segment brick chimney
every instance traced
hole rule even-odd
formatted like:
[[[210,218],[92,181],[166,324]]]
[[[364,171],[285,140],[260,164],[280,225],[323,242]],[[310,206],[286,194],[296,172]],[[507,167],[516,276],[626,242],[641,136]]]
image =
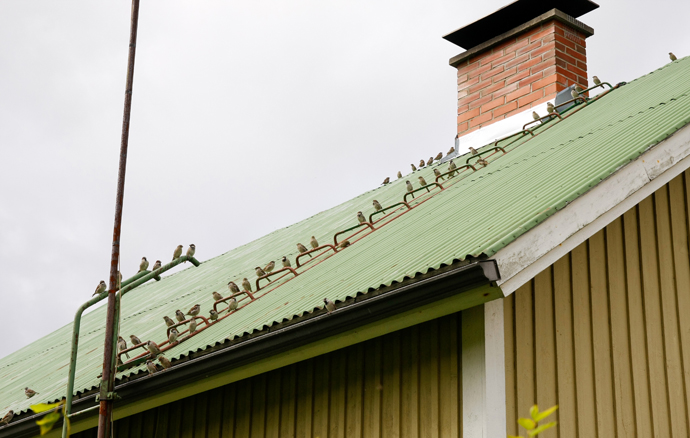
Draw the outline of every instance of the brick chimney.
[[[531,108],[555,99],[557,93],[575,84],[586,90],[588,84],[585,39],[594,34],[593,29],[574,18],[600,7],[589,0],[519,0],[475,22],[444,36],[449,41],[468,50],[450,59],[450,65],[457,68],[458,99],[457,136],[462,136],[525,111],[531,116]]]

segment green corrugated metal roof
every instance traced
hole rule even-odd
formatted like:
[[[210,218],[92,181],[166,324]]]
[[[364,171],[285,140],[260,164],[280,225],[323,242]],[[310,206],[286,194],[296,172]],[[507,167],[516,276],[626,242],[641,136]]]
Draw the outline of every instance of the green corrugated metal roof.
[[[618,89],[532,138],[526,137],[505,147],[510,153],[489,157],[490,165],[467,176],[412,210],[355,243],[348,249],[314,265],[305,273],[289,281],[236,313],[167,352],[167,358],[175,359],[224,341],[309,312],[321,306],[324,297],[339,301],[468,257],[493,254],[663,139],[690,122],[690,57],[673,63]],[[256,240],[203,263],[133,290],[123,299],[121,333],[126,339],[130,334],[160,342],[165,339],[164,315],[173,316],[176,309],[185,310],[199,302],[205,316],[213,303],[211,291],[220,291],[225,294],[227,281],[245,278],[255,279],[253,268],[286,255],[294,262],[296,241],[307,244],[312,234],[322,243],[331,242],[334,233],[355,224],[356,211],[372,212],[371,201],[376,198],[384,206],[399,202],[405,193],[405,178],[417,185],[417,176],[422,175],[430,182],[434,180],[431,168],[426,168],[400,180],[368,192],[338,206]],[[32,403],[56,400],[64,395],[69,359],[71,328],[70,324],[0,360],[0,414],[8,410],[23,411]],[[96,386],[101,368],[105,306],[83,317],[75,390],[83,391]],[[28,401],[23,394],[26,385],[41,394]],[[142,371],[142,366],[119,374],[125,376]],[[465,156],[455,160],[462,165]]]

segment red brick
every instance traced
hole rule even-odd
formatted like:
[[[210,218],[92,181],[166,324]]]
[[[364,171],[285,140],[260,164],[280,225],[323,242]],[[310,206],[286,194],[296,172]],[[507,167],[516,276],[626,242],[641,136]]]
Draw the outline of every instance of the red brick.
[[[576,75],[573,73],[563,69],[559,69],[558,72],[567,78],[571,83],[579,81],[578,80],[577,75]]]
[[[534,50],[530,53],[533,58],[548,52],[554,52],[555,50],[555,40],[554,42],[550,42],[542,45],[543,46],[539,48]]]
[[[577,60],[577,64],[576,62],[577,67],[578,67],[586,71],[587,69],[587,64],[581,61]]]
[[[558,83],[554,83],[554,84],[549,85],[544,88],[544,94],[547,96],[554,95],[560,91],[565,88],[565,87]]]
[[[503,56],[499,58],[495,59],[492,65],[497,66],[505,63],[515,58],[516,54],[515,51],[510,51]]]
[[[531,59],[517,66],[517,68],[518,72],[523,70],[528,69],[542,62],[542,60],[540,56],[539,58],[537,58]]]
[[[457,132],[460,133],[461,133],[467,130],[469,125],[468,122],[463,122],[465,123],[459,123],[457,126]]]
[[[503,50],[498,50],[494,49],[491,54],[485,54],[488,56],[485,56],[479,59],[480,63],[482,66],[486,65],[490,63],[494,60],[502,57],[504,54]]]
[[[573,42],[565,38],[564,36],[560,35],[556,35],[555,37],[555,41],[564,45],[574,50],[575,50],[577,45]]]
[[[542,79],[543,77],[543,73],[541,72],[537,72],[537,73],[530,76],[524,79],[519,82],[519,88],[523,87],[528,86],[532,83]]]
[[[462,83],[467,81],[468,79],[467,74],[462,74],[464,75],[458,75],[457,80],[457,84],[459,85]]]
[[[490,78],[486,80],[483,80],[480,82],[470,87],[469,90],[470,93],[473,93],[482,89],[492,84],[492,80]]]
[[[578,51],[568,48],[566,48],[566,53],[580,60],[581,61],[586,62],[586,54],[578,52]]]
[[[527,53],[522,55],[506,63],[504,67],[508,69],[530,59],[530,55],[531,54]]]
[[[475,100],[480,98],[480,93],[477,92],[458,100],[458,105],[462,105],[471,103]]]
[[[530,89],[527,87],[519,89],[514,92],[508,94],[507,97],[507,101],[512,101],[517,99],[530,93]]]
[[[529,69],[526,69],[506,79],[506,84],[510,84],[518,81],[530,75],[530,73]]]
[[[556,66],[559,68],[566,69],[568,64],[567,62],[559,57],[560,58],[555,59]]]
[[[467,61],[464,61],[458,68],[458,75],[467,73],[472,70],[473,70],[479,66],[479,63],[471,63]]]
[[[538,90],[526,96],[519,99],[518,100],[518,107],[522,107],[527,105],[537,100],[543,98],[544,94],[543,90]]]
[[[468,72],[468,77],[471,78],[475,77],[491,69],[491,65],[487,65],[472,69],[474,70]]]
[[[494,92],[495,91],[502,89],[505,87],[505,81],[499,81],[501,82],[496,82],[492,85],[482,90],[481,93],[482,97],[483,97]]]
[[[494,51],[498,50],[502,50],[507,51],[509,47],[511,48],[509,49],[515,51],[515,48],[510,46],[513,44],[517,42],[517,37],[516,39],[515,37],[510,39],[503,42],[495,47],[494,46]]]
[[[504,72],[500,74],[493,77],[492,80],[495,82],[500,82],[504,80],[506,78],[513,75],[517,72],[517,68],[513,66],[513,68],[505,70]]]
[[[490,102],[493,98],[490,96],[486,96],[472,102],[469,104],[469,108],[472,109],[477,108],[486,103]]]
[[[530,107],[534,107],[542,103],[544,103],[553,99],[554,96],[546,96],[544,97],[536,100],[532,102],[531,101]]]
[[[530,43],[528,38],[519,38],[517,42],[513,45],[511,46],[509,50],[511,51],[515,50],[516,51],[521,48],[526,46]]]
[[[555,37],[556,37],[555,33],[551,33],[542,38],[542,43],[546,43],[548,42],[555,41]]]
[[[480,112],[480,108],[476,108],[476,109],[459,114],[457,118],[457,122],[460,123],[467,121],[475,117],[479,116]]]
[[[458,91],[468,88],[473,85],[479,82],[479,78],[477,75],[477,77],[470,79],[469,79],[458,86]]]
[[[541,39],[546,36],[549,35],[554,34],[555,30],[553,23],[549,23],[540,32],[533,34],[529,37],[531,42]]]
[[[551,22],[543,23],[525,32],[518,37],[519,39],[526,38],[530,40],[530,42],[534,40],[533,37],[543,32],[548,29],[552,31],[553,25],[553,21],[549,21]]]
[[[493,115],[491,113],[487,113],[477,117],[476,117],[469,122],[470,129],[471,128],[493,119]]]
[[[458,112],[457,110],[458,115],[463,113],[467,111],[468,111],[469,107],[468,105],[463,105],[458,107]]]
[[[458,134],[460,136],[466,135],[480,128],[478,127],[479,126],[467,129],[466,129]]]
[[[555,66],[556,64],[556,60],[557,59],[553,58],[545,61],[532,67],[531,70],[532,74],[537,73],[535,72],[541,71],[551,66]]]
[[[572,41],[576,44],[584,47],[586,43],[584,39],[580,37],[577,33],[575,33],[571,30],[565,30],[564,35],[566,38]]]
[[[502,115],[517,108],[517,101],[513,101],[509,103],[500,107],[496,108],[493,113],[495,118],[496,117]]]
[[[558,78],[558,74],[552,74],[554,75],[546,76],[542,79],[537,81],[532,84],[532,89],[535,90],[540,88],[544,88],[548,85],[552,83],[556,83]]]
[[[505,102],[505,98],[503,97],[499,97],[501,98],[496,98],[481,107],[481,113],[484,113],[504,104]]]
[[[524,47],[517,50],[515,54],[520,55],[524,53],[528,53],[540,47],[541,47],[542,43],[541,41],[538,41],[531,43]]]
[[[514,83],[506,85],[506,86],[499,90],[493,93],[493,97],[496,98],[500,96],[502,96],[511,92],[517,89],[518,87],[518,82],[514,82]]]
[[[563,60],[567,63],[571,64],[576,65],[577,60],[573,57],[561,51],[557,50],[556,54],[558,58]]]
[[[483,73],[481,76],[482,80],[488,79],[496,75],[501,73],[505,70],[503,65],[500,65],[496,67],[487,72]]]
[[[550,75],[556,73],[557,69],[557,67],[556,65],[552,65],[552,66],[545,68],[547,69],[542,70],[542,72],[545,77]]]
[[[576,74],[581,77],[587,77],[587,73],[586,70],[583,70],[571,64],[568,64],[566,69]]]
[[[556,42],[556,49],[559,51],[564,53],[566,49],[566,46],[563,44],[557,41]]]
[[[468,91],[466,89],[457,92],[457,98],[458,100],[468,95]]]

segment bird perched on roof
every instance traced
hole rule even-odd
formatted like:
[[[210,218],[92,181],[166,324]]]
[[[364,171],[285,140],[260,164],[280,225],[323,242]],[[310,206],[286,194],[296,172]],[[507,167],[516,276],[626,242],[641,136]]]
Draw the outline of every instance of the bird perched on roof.
[[[149,373],[149,375],[150,375],[154,374],[157,370],[155,363],[153,363],[151,359],[148,359],[146,362],[146,366]]]
[[[25,387],[25,396],[26,394],[27,398],[30,398],[39,393],[27,387]]]
[[[450,160],[449,163],[449,170],[456,170],[457,168],[457,166],[455,165],[453,160]]]
[[[168,327],[175,325],[175,323],[172,319],[167,316],[162,317],[164,318],[165,322]]]
[[[451,172],[448,175],[449,178],[453,177],[455,174],[456,167],[452,160],[449,162],[448,172]]]
[[[194,306],[190,308],[190,310],[185,315],[196,316],[200,313],[200,306],[199,304],[195,304]]]
[[[382,185],[385,185],[389,183],[390,181],[390,177],[386,177],[383,182]]]
[[[597,86],[601,85],[601,82],[597,76],[593,76],[592,79],[595,85]]]
[[[311,236],[310,243],[310,244],[313,250],[314,249],[318,248],[319,245],[317,239],[316,240],[315,236]]]
[[[183,248],[183,246],[182,245],[178,245],[175,250],[173,254],[173,258],[172,259],[173,261],[177,259],[181,256]]]
[[[183,322],[186,318],[184,314],[180,309],[176,310],[176,318],[178,321],[179,322]]]
[[[434,161],[434,157],[430,157],[426,164],[428,166],[430,166]]]
[[[260,267],[256,266],[258,267],[255,267],[255,272],[257,276],[257,277],[261,277],[266,275],[265,271]]]
[[[408,192],[413,192],[414,190],[414,189],[412,185],[409,181],[406,181],[406,187]]]
[[[160,348],[158,346],[155,342],[149,340],[148,342],[147,340],[146,346],[147,350],[155,357],[156,355],[161,354]]]
[[[488,160],[487,162],[484,158],[480,158],[477,162],[477,164],[479,164],[485,167],[488,166]]]
[[[251,285],[247,278],[245,277],[242,282],[242,286],[245,291],[251,292],[252,290]]]
[[[196,331],[197,326],[197,322],[195,318],[191,320],[189,326],[189,332],[190,334]]]
[[[427,184],[427,183],[423,177],[421,176],[418,177],[420,183],[422,186],[426,186]]]
[[[273,261],[271,261],[263,268],[266,273],[270,273],[274,268],[275,266],[275,262]]]
[[[552,102],[547,102],[547,112],[550,114],[554,113],[556,111],[555,107]]]
[[[228,287],[230,291],[232,294],[240,292],[240,290],[238,286],[232,281],[231,280],[228,284]]]
[[[473,156],[478,154],[478,152],[475,148],[471,147],[469,147],[469,149],[471,153]]]
[[[142,257],[139,267],[139,271],[137,272],[141,272],[147,270],[149,263],[146,257]]]
[[[220,293],[217,292],[217,291],[213,291],[212,294],[214,301],[218,301],[224,298],[223,297]]]
[[[365,223],[366,221],[366,219],[360,210],[359,212],[358,210],[357,214],[357,218],[360,224],[361,223]]]
[[[453,147],[451,147],[447,153],[446,155],[449,155],[453,153],[454,151],[455,153],[455,148]]]
[[[397,179],[402,178],[402,174],[399,170],[397,173],[397,178],[399,178]]]
[[[669,52],[669,56],[671,60],[672,61],[676,61],[677,59],[676,55],[675,55],[671,52]]]
[[[186,253],[186,256],[190,258],[194,256],[195,252],[195,245],[191,243]]]
[[[236,298],[232,297],[228,302],[229,307],[228,308],[228,312],[236,310],[238,306],[238,302],[237,302]]]
[[[540,118],[539,114],[535,111],[533,111],[532,116],[535,121],[540,119]]]
[[[441,172],[436,168],[434,168],[433,171],[434,171],[434,175],[438,178],[439,177],[441,177],[442,181],[444,178],[442,176]]]
[[[351,245],[351,243],[346,239],[338,244],[338,248],[343,249]]]
[[[0,425],[5,425],[9,423],[12,419],[14,415],[14,411],[12,410],[10,410],[0,421]]]
[[[92,296],[100,295],[102,293],[106,291],[107,286],[106,284],[102,279],[99,284],[95,290],[94,294]]]
[[[381,211],[383,209],[381,205],[377,200],[373,200],[372,204],[376,212]]]
[[[215,321],[218,319],[218,312],[213,309],[210,309],[209,314],[210,312],[210,320]]]
[[[158,360],[163,367],[164,369],[168,369],[171,367],[171,363],[169,359],[162,355],[158,357]]]
[[[324,298],[325,307],[328,312],[328,314],[332,313],[335,309],[335,305],[334,302],[326,298]]]
[[[161,268],[162,265],[160,260],[157,260],[154,264],[152,271],[154,271]]]
[[[411,167],[413,172],[417,170],[416,166],[413,164],[411,164]]]
[[[575,88],[574,88],[572,89],[571,90],[571,96],[574,98],[572,99],[577,99],[579,96],[579,94]]]
[[[297,245],[298,251],[302,254],[307,252],[308,250],[303,244],[299,243],[297,243]],[[310,258],[313,257],[311,254],[309,254]]]
[[[441,160],[443,157],[443,153],[441,152],[439,152],[435,158],[436,161]]]
[[[130,335],[130,339],[132,343],[132,346],[135,346],[143,343],[141,341],[137,336],[133,335]]]
[[[127,344],[125,339],[120,336],[118,336],[117,346],[119,351],[122,352],[122,351],[127,349]],[[129,358],[131,357],[127,354],[129,353],[125,353],[126,357]]]
[[[283,256],[281,260],[283,267],[291,267],[291,263],[289,259],[285,256]]]
[[[169,344],[172,344],[177,340],[179,333],[175,328],[171,328],[168,337]]]
[[[424,167],[426,163],[424,163],[426,162],[422,159],[418,165],[420,168]]]

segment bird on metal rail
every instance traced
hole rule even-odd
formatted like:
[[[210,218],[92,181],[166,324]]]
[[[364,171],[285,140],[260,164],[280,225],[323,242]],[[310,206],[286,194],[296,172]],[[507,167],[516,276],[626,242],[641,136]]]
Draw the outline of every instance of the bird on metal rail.
[[[555,106],[550,102],[548,102],[547,105],[547,112],[550,114],[554,113],[556,110]]]
[[[245,277],[242,282],[242,286],[245,291],[251,292],[252,290],[251,285],[247,278]]]
[[[139,267],[139,271],[137,272],[141,272],[147,270],[149,263],[146,257],[142,257]]]
[[[176,310],[176,319],[179,321],[177,322],[181,322],[185,321],[186,318],[184,314],[180,309]]]
[[[192,318],[189,325],[189,332],[190,334],[196,331],[197,325],[197,323],[196,318]]]
[[[261,277],[266,275],[265,271],[260,267],[258,266],[256,267],[255,268],[255,272],[257,276],[257,277]]]
[[[281,260],[283,267],[291,267],[291,263],[289,259],[285,256],[283,256]]]
[[[149,375],[150,375],[154,374],[157,370],[157,368],[154,362],[153,363],[151,359],[149,359],[146,361],[146,365]]]
[[[372,204],[376,212],[381,211],[383,208],[380,203],[376,200],[373,200]]]
[[[271,261],[263,268],[266,273],[270,273],[274,268],[275,266],[275,262],[273,261]]]
[[[157,260],[154,264],[152,271],[154,271],[161,268],[162,265],[160,260]]]
[[[469,147],[469,149],[471,153],[473,156],[478,154],[478,152],[475,148],[471,147]]]
[[[130,335],[130,339],[132,343],[132,346],[135,346],[143,343],[141,341],[137,336],[133,335]]]
[[[411,193],[412,191],[413,193],[414,189],[412,185],[409,181],[406,181],[406,185],[407,191]]]
[[[238,286],[232,281],[231,280],[228,284],[228,287],[230,291],[232,294],[240,292],[240,290]]]
[[[488,166],[488,160],[487,162],[484,158],[480,158],[477,162],[477,164],[479,164],[485,167]]]
[[[156,355],[161,354],[160,348],[158,346],[155,342],[148,340],[146,346],[147,350],[155,357]]]
[[[577,99],[579,96],[579,94],[575,88],[571,89],[571,95],[573,99]]]
[[[25,387],[25,396],[26,394],[27,398],[30,398],[34,396],[39,393],[27,387]]]
[[[449,163],[448,172],[450,172],[448,175],[449,179],[450,178],[454,177],[455,173],[456,167],[453,161],[451,160]]]
[[[383,182],[382,185],[385,185],[389,183],[390,181],[390,177],[386,177]]]
[[[213,309],[210,309],[209,314],[210,314],[210,318],[208,318],[212,321],[216,321],[218,318],[218,312]]]
[[[308,250],[303,244],[299,243],[297,243],[297,247],[299,252],[302,254],[307,252]],[[311,254],[307,254],[311,257],[309,258],[313,257]]]
[[[4,425],[9,424],[9,423],[12,419],[14,415],[14,411],[12,410],[10,410],[0,421],[0,425]]]
[[[426,166],[430,166],[434,161],[434,157],[430,157],[426,164],[428,165]]]
[[[120,336],[118,336],[117,346],[119,351],[122,352],[122,351],[127,349],[127,344],[125,339]],[[126,357],[129,358],[131,357],[127,354],[129,353],[125,353]]]
[[[316,249],[319,245],[319,244],[315,236],[311,236],[310,243],[312,249]]]
[[[417,167],[413,164],[411,164],[411,167],[413,172],[417,170]]]
[[[671,60],[672,61],[676,61],[677,59],[676,55],[675,55],[671,52],[669,52],[669,56]]]
[[[434,175],[438,178],[440,177],[443,181],[445,179],[440,175],[442,175],[440,171],[436,168],[434,168],[433,171],[434,171]]]
[[[397,173],[397,178],[399,178],[397,179],[402,178],[402,174],[399,170]]]
[[[357,218],[360,224],[366,222],[366,219],[360,210],[359,212],[358,210],[357,214]]]
[[[594,83],[596,86],[600,86],[601,85],[601,81],[600,80],[597,76],[593,76],[592,79]]]
[[[172,319],[167,316],[162,317],[164,318],[165,322],[168,327],[175,325],[175,323]]]
[[[175,328],[171,328],[168,337],[169,344],[172,344],[177,340],[179,333]]]
[[[343,249],[351,245],[351,243],[346,239],[338,244],[338,248]]]
[[[177,259],[181,256],[183,248],[183,245],[178,245],[175,250],[173,254],[173,258],[172,259],[173,261]]]
[[[195,245],[191,243],[186,253],[186,255],[188,258],[192,258],[194,256],[195,252]],[[186,261],[185,262],[186,264]]]
[[[228,312],[230,312],[236,310],[238,306],[238,301],[233,296],[228,302],[229,307],[228,308]]]
[[[328,312],[328,314],[330,314],[335,310],[335,306],[334,302],[326,298],[324,298],[325,307]]]
[[[190,309],[186,314],[186,315],[193,316],[197,316],[200,312],[200,306],[199,304],[195,304],[194,306],[190,308]]]
[[[105,292],[105,291],[107,287],[106,283],[102,280],[101,280],[95,291],[92,296],[100,295],[101,293]]]
[[[171,367],[171,363],[169,359],[162,355],[158,357],[158,360],[163,367],[164,369],[168,369]]]
[[[443,153],[441,152],[439,152],[435,158],[436,161],[441,160],[443,157]]]
[[[455,153],[455,148],[453,147],[451,147],[447,153],[446,155],[449,155],[453,153],[454,151]]]
[[[217,292],[217,291],[213,291],[212,294],[214,301],[218,301],[224,298],[223,297],[220,293]]]
[[[427,183],[423,177],[421,176],[418,177],[420,183],[422,186],[426,186],[427,184]]]

